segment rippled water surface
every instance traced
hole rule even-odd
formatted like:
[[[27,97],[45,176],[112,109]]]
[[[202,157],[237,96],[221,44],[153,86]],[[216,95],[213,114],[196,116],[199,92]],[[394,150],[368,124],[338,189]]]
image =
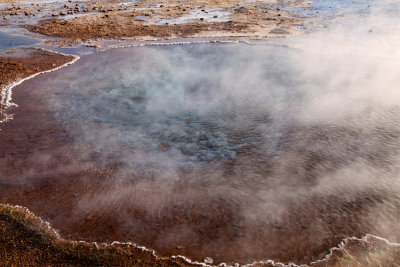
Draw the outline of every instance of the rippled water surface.
[[[134,241],[152,248],[165,255],[182,254],[198,260],[210,255],[217,262],[250,262],[254,260],[269,259],[302,263],[319,258],[346,236],[360,236],[370,232],[385,237],[394,242],[399,240],[399,207],[398,190],[400,131],[397,85],[400,81],[398,62],[382,55],[389,54],[396,58],[390,46],[381,46],[378,54],[360,55],[354,52],[335,50],[332,42],[330,53],[266,46],[202,44],[198,45],[124,48],[84,56],[72,66],[31,80],[16,88],[15,101],[21,106],[9,128],[21,121],[21,134],[5,138],[9,150],[17,143],[28,143],[25,148],[2,156],[2,183],[9,185],[2,195],[2,201],[24,204],[49,221],[66,237],[96,241]],[[19,191],[22,185],[27,193],[12,194]],[[29,104],[22,105],[23,100],[28,96]]]

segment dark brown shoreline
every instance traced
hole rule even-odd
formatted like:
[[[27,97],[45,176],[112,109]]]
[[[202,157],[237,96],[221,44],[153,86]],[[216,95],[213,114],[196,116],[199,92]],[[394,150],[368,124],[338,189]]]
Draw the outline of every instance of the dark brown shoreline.
[[[197,264],[191,264],[180,258],[160,258],[154,255],[153,251],[144,249],[133,244],[96,244],[92,243],[68,241],[59,237],[47,224],[24,208],[0,204],[0,264],[3,266],[11,266],[15,265],[22,266],[32,265],[39,266],[200,266]]]
[[[180,257],[164,258],[157,257],[154,252],[132,244],[115,243],[111,244],[99,244],[64,240],[48,225],[25,208],[0,204],[0,264],[8,266],[13,265],[23,265],[70,266],[103,266],[107,265],[120,266],[202,266]],[[386,240],[368,235],[361,239],[353,238],[347,238],[340,243],[338,247],[332,248],[329,254],[324,259],[317,262],[310,263],[309,266],[319,267],[354,266],[374,266],[379,265],[384,267],[395,266],[400,263],[400,244],[390,243]],[[267,262],[257,262],[250,265],[254,267],[270,267],[283,266],[268,260]]]
[[[7,86],[17,81],[28,77],[34,74],[54,69],[68,62],[72,61],[74,57],[51,52],[40,49],[26,48],[17,48],[3,51],[0,54],[0,91],[4,89]],[[2,104],[3,100],[0,98],[0,121],[6,118],[6,111],[7,107]]]

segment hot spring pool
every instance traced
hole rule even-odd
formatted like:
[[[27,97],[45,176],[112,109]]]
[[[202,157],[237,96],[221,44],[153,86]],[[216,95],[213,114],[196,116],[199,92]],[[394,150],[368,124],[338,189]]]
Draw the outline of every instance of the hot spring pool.
[[[399,241],[399,208],[398,187],[400,135],[398,96],[392,93],[390,99],[379,96],[391,93],[400,81],[396,71],[373,71],[377,65],[381,70],[399,63],[371,56],[367,58],[329,53],[324,56],[282,47],[265,46],[204,44],[198,45],[123,48],[84,56],[75,64],[52,73],[44,74],[15,88],[13,100],[20,106],[15,112],[15,117],[0,133],[5,138],[0,151],[6,151],[0,159],[2,181],[0,201],[24,205],[46,219],[67,238],[96,241],[132,241],[153,248],[162,255],[180,254],[200,260],[208,255],[218,262],[248,262],[265,259],[303,263],[320,258],[332,247],[345,237],[371,233]],[[15,128],[19,129],[18,133],[8,134]]]

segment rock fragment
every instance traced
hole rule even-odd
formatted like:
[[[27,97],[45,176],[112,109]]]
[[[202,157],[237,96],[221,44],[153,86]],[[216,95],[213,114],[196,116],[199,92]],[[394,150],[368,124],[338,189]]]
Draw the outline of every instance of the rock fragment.
[[[209,257],[205,257],[207,258],[204,258],[204,262],[207,264],[212,264],[213,263],[213,259]]]

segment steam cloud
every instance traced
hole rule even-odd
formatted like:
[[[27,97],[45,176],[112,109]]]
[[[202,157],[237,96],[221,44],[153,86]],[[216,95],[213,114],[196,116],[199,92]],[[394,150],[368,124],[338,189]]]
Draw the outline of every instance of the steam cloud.
[[[232,257],[227,247],[232,248],[243,261],[261,255],[278,257],[285,250],[296,249],[296,242],[324,243],[331,238],[340,240],[350,232],[380,234],[394,242],[400,241],[395,212],[398,212],[400,131],[399,116],[400,90],[400,37],[392,32],[397,29],[369,31],[368,27],[351,28],[339,26],[337,28],[285,41],[288,47],[254,46],[241,44],[146,47],[110,50],[100,54],[85,56],[70,68],[44,76],[38,87],[51,96],[48,101],[69,142],[57,151],[64,159],[62,165],[54,163],[54,155],[38,152],[34,157],[45,165],[24,174],[29,181],[29,175],[38,176],[44,172],[69,173],[76,169],[99,170],[106,176],[99,191],[81,196],[74,212],[78,218],[95,210],[119,210],[118,224],[133,238],[157,228],[157,236],[150,245],[160,248],[173,244],[197,244],[197,249],[206,255],[224,259],[223,250]],[[155,225],[158,220],[173,220],[171,213],[178,214],[179,219],[175,227],[159,229]],[[211,241],[203,242],[206,231],[213,231]],[[296,225],[301,227],[285,234],[279,231]],[[140,218],[121,206],[141,212]],[[337,229],[326,221],[339,221]],[[373,21],[365,25],[381,25],[382,21]],[[212,228],[215,222],[222,220],[225,224]],[[305,236],[311,236],[315,241],[308,241]],[[293,233],[297,233],[299,240],[294,239]],[[260,236],[261,241],[250,235]]]

